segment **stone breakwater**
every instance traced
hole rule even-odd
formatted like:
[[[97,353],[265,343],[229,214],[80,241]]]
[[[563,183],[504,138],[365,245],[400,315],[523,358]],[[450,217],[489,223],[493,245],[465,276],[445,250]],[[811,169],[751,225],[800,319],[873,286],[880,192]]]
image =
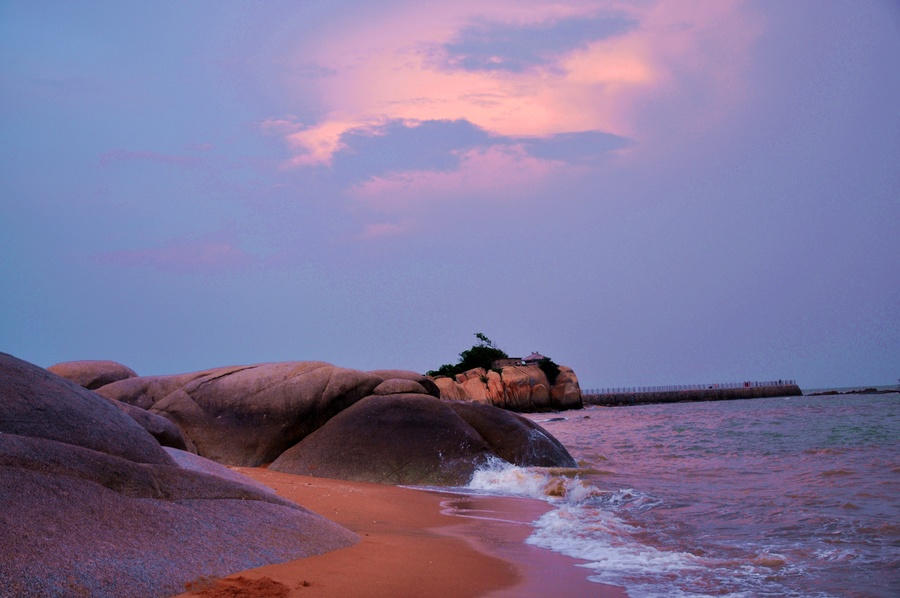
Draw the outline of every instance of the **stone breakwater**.
[[[797,384],[774,384],[758,386],[727,388],[714,388],[639,392],[583,393],[584,404],[609,406],[666,403],[733,400],[793,396],[802,396],[802,392]]]

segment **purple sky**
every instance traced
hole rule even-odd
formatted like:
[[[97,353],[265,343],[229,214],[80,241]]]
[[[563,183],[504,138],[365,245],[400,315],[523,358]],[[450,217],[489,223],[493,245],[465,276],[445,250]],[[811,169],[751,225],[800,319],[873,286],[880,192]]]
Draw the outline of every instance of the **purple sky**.
[[[512,356],[538,351],[574,368],[583,387],[694,383],[795,378],[803,388],[896,383],[900,373],[900,14],[896,1],[624,1],[282,2],[52,2],[0,1],[0,349],[43,366],[74,359],[116,359],[143,374],[177,373],[224,365],[289,360],[321,360],[358,369],[399,368],[424,371],[452,361],[483,331]]]

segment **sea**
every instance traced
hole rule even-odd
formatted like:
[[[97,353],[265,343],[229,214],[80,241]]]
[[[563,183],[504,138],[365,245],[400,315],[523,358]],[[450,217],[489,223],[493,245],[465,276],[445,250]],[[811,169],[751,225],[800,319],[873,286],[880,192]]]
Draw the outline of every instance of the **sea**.
[[[581,410],[527,416],[562,442],[579,464],[578,470],[528,469],[495,461],[477,471],[465,492],[530,497],[547,501],[553,508],[535,522],[527,543],[576,558],[590,581],[621,586],[631,598],[671,597],[900,597],[900,393],[815,396],[613,407],[587,407]]]

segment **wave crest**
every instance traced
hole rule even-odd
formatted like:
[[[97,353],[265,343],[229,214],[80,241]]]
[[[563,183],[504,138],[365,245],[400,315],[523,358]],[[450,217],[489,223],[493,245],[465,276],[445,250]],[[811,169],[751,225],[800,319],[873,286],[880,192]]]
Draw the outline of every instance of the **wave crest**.
[[[576,469],[542,468],[520,467],[499,459],[492,459],[475,471],[466,489],[482,493],[526,497],[570,504],[580,504],[593,499],[597,499],[610,494],[578,478]]]

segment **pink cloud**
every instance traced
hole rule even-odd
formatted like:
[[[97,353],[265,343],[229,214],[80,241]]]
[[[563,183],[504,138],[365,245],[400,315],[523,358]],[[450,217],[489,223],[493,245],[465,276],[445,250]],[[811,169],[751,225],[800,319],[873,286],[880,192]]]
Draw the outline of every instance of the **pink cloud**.
[[[373,211],[384,213],[398,213],[413,212],[424,203],[449,200],[461,196],[489,197],[498,201],[506,201],[533,194],[537,188],[545,185],[554,178],[563,174],[572,174],[573,168],[561,162],[540,159],[529,156],[520,146],[495,146],[490,148],[470,150],[461,156],[460,168],[455,171],[416,171],[397,173],[386,176],[373,178],[353,187],[349,194],[363,206]]]
[[[703,113],[682,115],[681,128],[700,127],[727,112],[742,97],[741,74],[746,67],[745,52],[761,30],[737,0],[699,0],[685,4],[660,1],[635,4],[612,1],[554,3],[505,0],[488,3],[464,0],[427,7],[411,4],[403,7],[404,17],[386,13],[382,21],[363,23],[339,36],[314,39],[296,49],[297,60],[306,63],[312,58],[335,74],[312,82],[306,78],[296,80],[295,93],[318,97],[324,117],[303,127],[289,121],[283,133],[293,154],[292,166],[328,165],[340,146],[340,136],[350,129],[392,119],[425,121],[464,119],[492,133],[507,136],[542,136],[593,130],[639,139],[639,143],[652,140],[652,131],[644,125],[646,109],[680,105],[698,96],[709,98]],[[636,21],[639,26],[560,55],[553,66],[520,71],[479,71],[443,68],[435,53],[465,27],[479,21],[518,26],[580,16],[587,17],[603,12],[614,12]]]

